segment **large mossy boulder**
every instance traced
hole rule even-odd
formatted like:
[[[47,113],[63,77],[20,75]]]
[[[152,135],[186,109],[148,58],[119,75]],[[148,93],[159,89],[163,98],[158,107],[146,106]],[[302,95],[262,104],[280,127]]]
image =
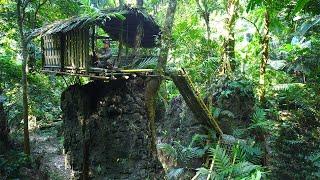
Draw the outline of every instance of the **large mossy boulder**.
[[[200,167],[205,160],[201,157],[196,157],[192,158],[184,157],[184,155],[188,156],[193,152],[188,153],[188,148],[194,148],[198,147],[201,148],[205,145],[202,143],[194,142],[193,140],[196,135],[204,135],[208,133],[208,129],[205,125],[200,123],[195,117],[190,109],[189,109],[182,96],[177,96],[170,101],[164,115],[156,120],[157,130],[158,154],[160,160],[168,175],[172,174],[175,169],[183,169],[183,173],[179,173],[179,179],[191,179],[195,174],[195,169]],[[168,146],[174,149],[178,156],[171,154],[165,149],[163,145]]]
[[[253,86],[251,82],[245,79],[239,78],[235,78],[231,79],[227,78],[221,78],[213,83],[206,99],[207,102],[212,101],[212,105],[214,109],[213,114],[219,121],[222,131],[226,134],[233,134],[236,129],[248,127],[251,121],[251,118],[254,111],[255,101]]]
[[[146,80],[139,78],[125,81],[121,80],[112,81],[107,83],[96,81],[83,85],[74,85],[69,87],[62,95],[61,107],[63,112],[64,128],[64,145],[66,153],[73,170],[89,174],[90,178],[101,179],[163,179],[163,169],[157,157],[157,153],[155,150],[155,139],[152,124],[148,119],[145,98]]]

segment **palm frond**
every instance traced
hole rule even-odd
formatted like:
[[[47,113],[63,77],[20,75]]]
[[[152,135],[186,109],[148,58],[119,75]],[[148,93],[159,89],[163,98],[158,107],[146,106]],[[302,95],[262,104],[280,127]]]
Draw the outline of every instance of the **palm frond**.
[[[286,91],[290,89],[291,88],[297,87],[297,86],[301,87],[299,86],[304,86],[304,84],[302,83],[287,83],[285,84],[278,84],[273,86],[273,90],[278,91]]]
[[[184,161],[189,161],[189,160],[197,158],[201,158],[205,153],[205,149],[202,149],[198,147],[191,148],[193,147],[186,147],[188,148],[184,148],[181,152],[181,154],[183,157],[182,159],[186,160]]]
[[[192,140],[190,144],[189,143],[189,147],[193,147],[198,144],[200,144],[204,142],[208,139],[208,136],[206,135],[195,134],[192,138]]]
[[[259,168],[261,168],[261,166],[252,164],[252,163],[245,161],[243,162],[241,162],[237,164],[235,164],[233,171],[234,178],[235,177],[241,177],[239,176],[243,177],[248,176],[252,173]]]
[[[141,69],[146,68],[151,68],[156,66],[158,61],[158,57],[152,56],[150,57],[146,57],[142,59],[138,62],[137,63],[136,65],[132,65],[135,66],[137,68]]]
[[[171,170],[170,168],[168,175],[167,173],[167,178],[170,180],[174,180],[179,179],[184,172],[186,170],[183,168],[172,168]]]
[[[230,168],[231,164],[230,157],[227,155],[226,150],[221,148],[219,144],[214,148],[210,148],[210,152],[212,157],[213,157],[214,164],[218,172],[225,171],[229,166]]]
[[[164,143],[160,143],[162,144],[158,144],[157,147],[158,149],[163,151],[164,153],[173,158],[177,158],[177,154],[178,156],[176,149],[172,146],[168,144]]]

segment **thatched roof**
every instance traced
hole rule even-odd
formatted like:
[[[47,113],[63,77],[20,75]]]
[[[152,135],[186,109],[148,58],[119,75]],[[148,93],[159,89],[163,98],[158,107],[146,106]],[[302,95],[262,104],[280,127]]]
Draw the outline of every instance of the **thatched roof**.
[[[156,40],[160,34],[160,28],[151,16],[146,13],[142,10],[125,6],[121,8],[117,8],[101,11],[100,14],[93,17],[85,16],[87,17],[75,17],[65,20],[57,21],[35,30],[31,33],[30,37],[43,36],[53,34],[66,33],[69,31],[79,29],[90,26],[94,24],[99,25],[111,38],[115,40],[119,40],[121,36],[124,43],[131,47],[133,47],[135,39],[137,26],[142,22],[144,31],[142,40],[141,41],[141,46],[146,48],[155,47],[156,45]]]

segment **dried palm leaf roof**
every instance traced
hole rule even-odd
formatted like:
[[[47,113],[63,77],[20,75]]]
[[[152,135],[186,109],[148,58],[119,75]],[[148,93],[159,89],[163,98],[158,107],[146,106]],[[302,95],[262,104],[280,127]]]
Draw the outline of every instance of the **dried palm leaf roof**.
[[[51,24],[49,24],[41,28],[34,30],[30,35],[31,38],[38,36],[42,36],[62,33],[66,33],[72,30],[78,30],[95,24],[101,27],[112,39],[117,40],[123,39],[121,40],[130,47],[133,47],[135,39],[137,27],[141,22],[143,25],[143,36],[141,42],[141,46],[147,48],[155,47],[157,43],[156,42],[159,37],[161,31],[159,26],[150,15],[148,15],[145,11],[135,8],[124,6],[125,7],[103,10],[97,15],[92,17],[88,16],[82,17],[74,17],[69,19],[57,21]]]

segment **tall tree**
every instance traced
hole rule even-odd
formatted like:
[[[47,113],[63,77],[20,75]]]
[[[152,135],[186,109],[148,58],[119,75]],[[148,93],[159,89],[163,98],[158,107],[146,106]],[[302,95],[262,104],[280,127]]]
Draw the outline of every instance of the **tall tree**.
[[[176,10],[177,4],[177,0],[170,0],[166,15],[166,19],[164,23],[163,32],[161,43],[162,46],[161,49],[158,63],[157,68],[158,71],[163,73],[164,72],[166,68],[169,50],[169,48],[171,44],[172,34],[172,30],[174,22],[174,17]]]
[[[254,0],[250,0],[248,4],[247,11],[254,10],[252,9],[259,8],[263,14],[261,14],[261,18],[263,18],[263,32],[261,33],[260,34],[258,26],[251,22],[255,27],[256,28],[259,35],[261,46],[262,55],[260,63],[259,74],[259,88],[258,97],[260,102],[262,106],[264,106],[265,98],[265,93],[266,89],[265,80],[266,69],[269,58],[269,51],[270,33],[272,29],[271,24],[277,24],[274,22],[278,22],[278,13],[286,7],[290,1],[286,0],[282,1],[282,2],[274,0],[264,0],[260,1]]]
[[[138,60],[140,56],[140,48],[142,39],[144,35],[144,32],[143,23],[144,22],[140,21],[136,29],[136,32],[134,46],[134,55],[135,57],[133,61],[133,64],[135,64]],[[142,9],[143,7],[143,0],[137,0],[136,5],[137,3],[137,8]]]
[[[270,33],[273,28],[271,26],[272,24],[276,24],[280,21],[278,21],[278,16],[279,12],[286,8],[290,5],[291,1],[287,0],[282,1],[270,0],[264,0],[260,2],[252,0],[249,3],[249,8],[252,8],[256,6],[262,6],[265,10],[264,15],[263,34],[261,35],[262,55],[260,64],[259,75],[259,100],[262,106],[266,106],[265,105],[266,83],[265,82],[266,69],[269,59],[269,49],[270,37]],[[298,0],[295,7],[293,11],[290,15],[292,17],[304,7],[309,0]]]
[[[126,2],[124,1],[126,0],[119,0],[119,5],[120,7],[124,6]]]
[[[24,24],[26,15],[25,11],[28,5],[29,1],[25,1],[17,0],[16,8],[17,16],[17,20],[19,31],[20,38],[20,42],[22,57],[22,83],[23,103],[23,112],[24,132],[24,153],[28,155],[30,155],[30,142],[29,138],[28,119],[28,95],[27,88],[28,90],[27,75],[27,66],[28,52],[27,48],[28,40],[25,33]]]
[[[210,15],[212,11],[213,8],[212,8],[214,1],[206,0],[196,0],[196,2],[198,9],[200,13],[200,14],[204,20],[205,22],[207,33],[207,38],[209,41],[211,36],[210,19]]]
[[[139,8],[143,8],[144,1],[142,0],[137,0],[136,3],[137,7]]]
[[[270,34],[269,36],[270,30],[270,15],[268,11],[266,11],[264,17],[264,34],[262,40],[262,56],[259,71],[259,79],[260,91],[259,96],[259,100],[263,105],[265,102],[265,91],[266,93],[265,80],[266,68],[269,58],[269,48]]]
[[[233,68],[231,62],[235,57],[235,37],[234,28],[237,16],[237,13],[239,5],[239,0],[227,0],[226,10],[227,14],[227,19],[226,17],[225,22],[226,36],[224,37],[223,50],[223,57],[222,55],[223,60],[223,64],[222,69],[223,73],[228,74],[232,72]]]
[[[31,24],[31,29],[33,29],[37,28],[37,17],[40,10],[42,6],[43,6],[49,1],[47,0],[39,0],[39,3],[37,0],[35,3],[35,7],[32,12],[33,14],[30,15],[28,20]],[[29,48],[29,56],[28,58],[27,69],[31,68],[29,69],[33,70],[35,68],[36,62],[36,57],[35,48],[33,47]]]
[[[9,136],[8,138],[9,130],[9,129],[6,116],[5,113],[3,104],[4,100],[4,97],[2,95],[3,91],[0,86],[0,154],[5,153],[8,147],[9,141]]]
[[[157,66],[157,71],[160,76],[160,78],[152,78],[148,81],[146,89],[146,104],[148,113],[148,117],[153,132],[154,138],[155,136],[155,129],[153,128],[152,127],[155,127],[154,122],[155,124],[155,102],[156,96],[162,82],[161,76],[164,75],[167,63],[168,56],[169,52],[169,48],[171,44],[172,34],[172,30],[174,21],[174,17],[176,10],[177,4],[177,0],[170,0],[166,15],[166,18],[162,32],[163,32],[161,42],[161,47],[160,54]],[[152,147],[154,151],[156,151],[156,147]],[[155,145],[155,141],[154,139],[154,143]]]

